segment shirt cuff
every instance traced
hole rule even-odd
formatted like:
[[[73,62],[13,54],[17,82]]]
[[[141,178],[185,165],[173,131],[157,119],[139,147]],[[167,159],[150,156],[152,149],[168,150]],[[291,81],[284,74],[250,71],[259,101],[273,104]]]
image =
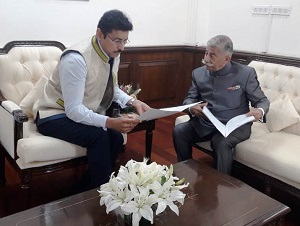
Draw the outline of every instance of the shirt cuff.
[[[101,127],[106,131],[107,130],[106,126],[106,122],[108,118],[109,117],[105,115],[101,115],[96,113],[94,115],[93,121],[95,122],[94,126]]]
[[[264,110],[261,108],[257,108],[261,110],[263,114],[262,113],[262,117],[258,120],[262,122],[265,120],[263,118],[265,114]]]

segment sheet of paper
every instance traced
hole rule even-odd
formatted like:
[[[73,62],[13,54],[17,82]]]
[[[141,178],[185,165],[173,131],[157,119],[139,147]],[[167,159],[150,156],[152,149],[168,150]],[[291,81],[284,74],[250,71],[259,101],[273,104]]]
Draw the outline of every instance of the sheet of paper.
[[[186,109],[199,103],[201,102],[197,102],[197,103],[190,104],[181,106],[166,108],[157,109],[151,108],[150,109],[139,116],[136,118],[142,121],[146,121],[154,119],[156,119],[172,115],[176,113],[181,112]]]
[[[226,136],[226,132],[225,125],[221,122],[211,113],[209,109],[205,106],[204,108],[203,106],[203,112],[207,117],[215,126],[222,134],[225,138]]]

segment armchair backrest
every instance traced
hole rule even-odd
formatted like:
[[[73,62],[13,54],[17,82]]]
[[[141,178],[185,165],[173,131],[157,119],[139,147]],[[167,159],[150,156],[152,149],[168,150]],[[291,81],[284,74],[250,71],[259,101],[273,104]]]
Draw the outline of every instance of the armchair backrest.
[[[22,41],[21,42],[16,41],[8,43],[3,49],[0,49],[0,89],[4,97],[8,100],[12,101],[18,105],[29,92],[42,75],[49,77],[57,64],[62,52],[65,48],[64,45],[58,42],[42,41],[30,41],[26,42]]]

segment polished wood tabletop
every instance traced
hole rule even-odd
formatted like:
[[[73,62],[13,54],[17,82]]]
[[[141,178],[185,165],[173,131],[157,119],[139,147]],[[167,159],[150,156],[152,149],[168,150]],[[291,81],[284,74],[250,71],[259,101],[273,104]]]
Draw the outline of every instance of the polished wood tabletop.
[[[180,226],[186,225],[190,226],[197,225],[209,226],[230,225],[234,226],[249,225],[266,225],[281,218],[290,211],[290,208],[256,190],[242,182],[230,176],[221,173],[204,164],[199,163],[193,160],[186,161],[174,164],[174,174],[181,178],[183,177],[190,183],[189,187],[183,190],[187,195],[183,206],[179,206],[179,217],[167,207],[166,211],[156,217],[154,223],[155,226],[165,225]],[[124,226],[122,214],[116,211],[106,214],[106,210],[105,206],[100,206],[98,193],[96,189],[85,192],[43,205],[21,212],[0,219],[0,226],[47,226],[51,225],[60,226],[115,226],[117,225]]]

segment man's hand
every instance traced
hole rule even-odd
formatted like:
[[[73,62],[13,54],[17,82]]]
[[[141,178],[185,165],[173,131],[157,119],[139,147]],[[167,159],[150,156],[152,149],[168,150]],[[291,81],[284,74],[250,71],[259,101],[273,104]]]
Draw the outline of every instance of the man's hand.
[[[135,109],[139,115],[140,115],[146,111],[150,109],[150,107],[148,105],[141,101],[136,99],[132,104],[132,105]]]
[[[254,116],[255,120],[256,121],[260,120],[263,116],[263,113],[261,109],[257,108],[250,108],[250,111],[245,115],[249,117],[250,116]]]
[[[201,111],[203,111],[203,107],[207,105],[207,102],[203,102],[205,103],[200,103],[189,108],[190,113],[194,115],[195,117],[202,118],[205,116],[203,112]]]
[[[107,118],[106,123],[106,128],[109,128],[114,129],[123,133],[129,133],[136,125],[140,123],[140,121],[134,118],[136,117],[133,115],[127,114],[129,115],[124,115],[120,117],[114,118]]]

